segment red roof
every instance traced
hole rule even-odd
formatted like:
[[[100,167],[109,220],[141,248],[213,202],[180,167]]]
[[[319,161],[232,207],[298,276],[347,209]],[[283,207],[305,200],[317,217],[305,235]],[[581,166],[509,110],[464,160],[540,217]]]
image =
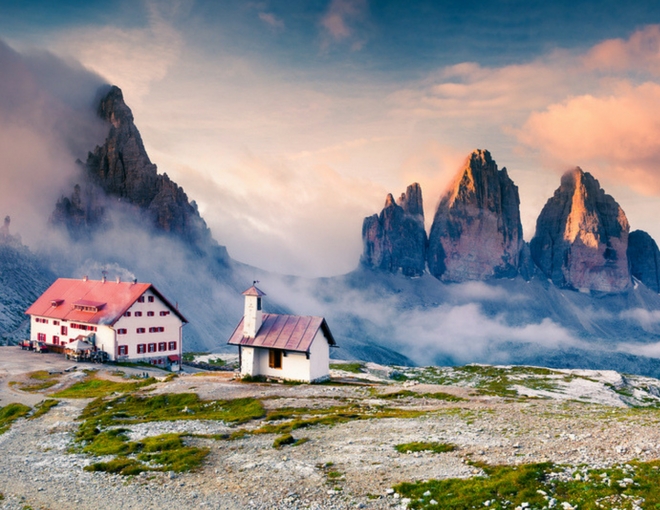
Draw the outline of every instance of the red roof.
[[[320,328],[331,346],[337,345],[324,318],[320,317],[271,314],[263,314],[263,322],[255,338],[243,337],[243,319],[241,320],[227,344],[280,349],[301,352],[308,352],[312,342]]]
[[[59,278],[26,310],[25,314],[62,320],[96,324],[112,325],[149,289],[160,298],[184,323],[188,322],[182,314],[166,300],[162,294],[150,283],[139,283],[73,279]],[[73,307],[85,304],[97,308],[96,312],[84,311]]]
[[[247,296],[254,296],[261,297],[266,296],[266,294],[255,286],[255,284],[248,289],[242,293],[242,295]]]

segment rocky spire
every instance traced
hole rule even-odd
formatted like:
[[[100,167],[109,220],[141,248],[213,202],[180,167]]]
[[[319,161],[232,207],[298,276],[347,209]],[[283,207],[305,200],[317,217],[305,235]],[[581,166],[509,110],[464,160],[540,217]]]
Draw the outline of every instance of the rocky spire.
[[[428,261],[429,271],[438,278],[444,281],[458,282],[516,275],[518,271],[519,258],[523,240],[520,217],[518,188],[509,177],[505,168],[499,171],[488,150],[475,150],[468,157],[465,164],[441,198],[429,236]]]
[[[366,266],[393,273],[400,272],[407,276],[418,276],[424,273],[426,265],[426,244],[427,240],[424,224],[423,204],[421,188],[418,183],[413,183],[400,197],[397,204],[390,193],[386,198],[385,205],[380,214],[365,218],[362,231],[363,243],[363,254],[360,262]]]
[[[165,174],[158,174],[156,165],[151,162],[144,147],[140,134],[135,125],[131,110],[125,103],[120,89],[113,85],[99,103],[98,116],[109,123],[109,132],[104,144],[88,154],[81,182],[70,197],[61,197],[51,218],[52,223],[65,225],[74,237],[85,237],[107,221],[106,209],[108,204],[118,202],[137,208],[157,230],[175,235],[190,243],[200,246],[210,242],[210,233],[199,213],[194,202],[189,202],[185,192]],[[106,201],[105,197],[113,197],[113,201]]]
[[[595,178],[578,168],[563,174],[560,186],[544,207],[537,221],[535,237],[530,242],[532,258],[541,271],[557,285],[582,290],[592,290],[606,292],[617,292],[627,289],[631,283],[627,255],[629,225],[624,212],[615,200],[604,192]]]
[[[656,243],[648,233],[640,230],[629,233],[627,254],[630,265],[631,274],[649,288],[660,294],[660,252]]]

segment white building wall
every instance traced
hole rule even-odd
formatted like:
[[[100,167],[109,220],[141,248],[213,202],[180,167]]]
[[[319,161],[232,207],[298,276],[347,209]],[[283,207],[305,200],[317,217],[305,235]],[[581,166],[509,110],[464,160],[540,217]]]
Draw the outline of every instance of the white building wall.
[[[322,330],[320,327],[310,347],[310,380],[313,381],[322,380],[329,377],[329,359],[330,349],[329,344]]]
[[[241,375],[247,375],[251,376],[260,375],[255,370],[255,349],[251,347],[242,346],[238,348],[242,349],[241,350]]]
[[[117,354],[120,346],[127,346],[128,355],[118,357],[122,359],[133,360],[148,360],[154,358],[160,358],[172,355],[178,355],[182,352],[181,339],[181,328],[183,324],[180,318],[170,310],[168,306],[164,303],[151,290],[144,293],[145,299],[143,303],[135,302],[127,311],[131,316],[124,315],[115,323],[114,328],[117,333],[120,329],[126,329],[126,334],[117,334]],[[149,329],[155,327],[164,327],[164,332],[149,332]],[[165,342],[166,351],[158,351],[159,343]],[[138,353],[138,345],[145,345],[145,353]],[[156,352],[149,352],[149,344],[155,344]],[[172,350],[169,349],[169,342],[176,342],[176,348]],[[154,302],[147,301],[149,296],[154,296]],[[165,316],[160,316],[160,312],[167,312],[171,312]],[[137,333],[138,328],[144,329],[144,333]],[[148,312],[153,312],[153,316],[147,316]],[[136,316],[136,312],[140,312],[142,316]]]
[[[144,293],[145,299],[143,303],[136,302],[129,309],[130,317],[123,316],[116,322],[114,326],[91,324],[80,321],[67,321],[43,317],[31,316],[31,340],[38,340],[39,333],[46,334],[46,343],[54,344],[54,337],[59,337],[59,345],[65,345],[81,335],[88,336],[92,331],[73,328],[72,323],[96,327],[97,331],[92,333],[96,334],[95,342],[97,347],[108,353],[110,360],[122,359],[127,360],[143,360],[147,361],[153,358],[162,358],[172,355],[182,355],[181,335],[182,321],[174,312],[151,291]],[[118,345],[127,345],[128,352],[127,356],[118,356]],[[164,332],[148,332],[151,327],[164,327]],[[144,344],[146,352],[138,354],[137,350],[139,344]],[[165,342],[165,351],[159,351],[157,344]],[[121,335],[115,334],[118,329],[126,329],[127,333]],[[156,352],[149,352],[149,344],[155,344]],[[176,349],[169,349],[170,342],[176,342]],[[61,334],[62,326],[67,327],[67,334]],[[47,323],[37,322],[37,318],[45,319]],[[137,333],[137,328],[143,328],[145,333]],[[148,296],[154,296],[154,301],[149,303]],[[170,313],[165,316],[160,316],[161,311]],[[134,312],[141,312],[142,316],[136,316]],[[148,316],[148,312],[153,312],[153,316]]]
[[[282,369],[269,368],[269,348],[255,348],[255,366],[258,370],[258,374],[270,377],[301,381],[310,382],[310,360],[308,360],[305,353],[289,351],[286,351],[286,356],[282,356]]]
[[[256,296],[245,296],[244,307],[244,337],[255,338],[262,324],[263,317],[263,313],[259,305],[260,301],[260,298]]]

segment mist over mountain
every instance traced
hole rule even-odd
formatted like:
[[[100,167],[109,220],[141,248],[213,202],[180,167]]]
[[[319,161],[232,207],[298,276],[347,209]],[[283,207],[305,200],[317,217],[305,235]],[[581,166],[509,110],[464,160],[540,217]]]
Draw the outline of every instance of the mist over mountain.
[[[660,297],[657,292],[658,259],[656,242],[642,234],[629,235],[624,212],[590,175],[578,169],[568,172],[541,214],[531,246],[523,242],[518,191],[505,168],[499,170],[488,150],[473,151],[441,197],[429,235],[425,232],[421,186],[413,183],[396,202],[390,193],[380,214],[366,217],[363,227],[364,252],[356,270],[341,277],[309,279],[274,274],[236,262],[212,237],[195,204],[177,184],[158,170],[148,157],[131,111],[118,88],[105,86],[93,110],[105,127],[106,136],[59,186],[65,190],[51,203],[47,230],[37,257],[24,248],[12,248],[24,265],[24,281],[34,280],[29,294],[21,282],[9,282],[12,291],[21,295],[21,304],[0,310],[2,333],[16,339],[25,334],[23,310],[55,276],[99,278],[103,270],[109,275],[150,281],[177,303],[190,322],[183,330],[186,350],[228,351],[226,342],[242,314],[241,292],[257,279],[267,294],[263,305],[267,311],[325,316],[339,344],[333,356],[399,364],[522,363],[562,367],[608,368],[652,375],[660,375]],[[11,257],[0,258],[0,275],[12,272]]]

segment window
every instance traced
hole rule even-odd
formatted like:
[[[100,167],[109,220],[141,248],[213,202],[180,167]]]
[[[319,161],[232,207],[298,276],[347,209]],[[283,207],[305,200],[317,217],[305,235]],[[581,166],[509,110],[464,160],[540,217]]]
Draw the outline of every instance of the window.
[[[128,311],[124,313],[124,316],[127,317],[131,317],[131,313],[132,312]]]
[[[158,351],[161,352],[166,351],[166,342],[162,342],[158,343]]]
[[[41,342],[45,342],[46,340],[46,334],[44,333],[38,333],[37,336],[38,341]]]
[[[145,328],[138,328],[137,327],[136,332],[139,334],[145,333]]]
[[[55,321],[54,319],[53,324],[56,326],[60,325],[60,321],[56,320]]]
[[[67,326],[63,325],[61,327],[61,334],[62,336],[66,336],[68,334],[68,330]]]
[[[153,353],[151,352],[156,352],[156,343],[149,343],[148,346],[148,352]]]
[[[148,296],[148,301],[149,303],[153,303],[154,301],[154,296]]]
[[[261,297],[257,297],[257,310],[261,310],[262,308]]]
[[[176,341],[173,341],[169,342],[169,349],[170,351],[178,349],[177,348],[177,343]]]
[[[126,345],[119,345],[118,348],[118,355],[122,356],[123,355],[128,355],[128,346]]]
[[[164,332],[164,327],[150,327],[149,330],[150,333]]]
[[[121,328],[120,327],[117,331],[117,334],[122,335],[127,334],[127,329]]]
[[[148,317],[152,317],[154,316],[154,312],[152,311],[148,311],[147,314]]]
[[[146,351],[146,344],[138,344],[137,347],[137,353],[140,354],[147,352]]]
[[[137,302],[142,303],[146,302],[145,301],[145,297],[144,296],[140,296],[137,301]]]
[[[136,316],[134,317],[140,317],[142,316],[142,312],[140,311],[136,311],[134,315]]]
[[[52,338],[53,340],[53,344],[55,345],[59,345],[60,341],[59,336],[55,335],[54,334]]]
[[[38,323],[48,324],[50,322],[46,319],[41,318],[37,318],[34,320]]]
[[[168,316],[170,313],[170,311],[161,311],[159,315],[162,317],[164,316]]]
[[[279,369],[283,368],[282,367],[282,351],[277,349],[269,349],[269,368]]]

